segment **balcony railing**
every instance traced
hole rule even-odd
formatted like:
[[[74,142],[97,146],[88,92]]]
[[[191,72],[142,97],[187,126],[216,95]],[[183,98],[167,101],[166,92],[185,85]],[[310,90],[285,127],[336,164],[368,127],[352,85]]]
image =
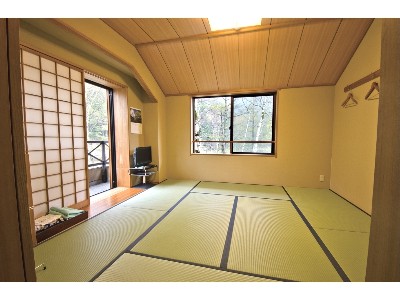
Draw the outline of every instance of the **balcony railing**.
[[[107,167],[109,164],[109,156],[108,158],[109,148],[108,141],[87,141],[88,147],[88,167],[102,166],[102,180],[103,182],[107,182],[108,173],[107,171]],[[106,148],[107,146],[107,150],[106,152]]]

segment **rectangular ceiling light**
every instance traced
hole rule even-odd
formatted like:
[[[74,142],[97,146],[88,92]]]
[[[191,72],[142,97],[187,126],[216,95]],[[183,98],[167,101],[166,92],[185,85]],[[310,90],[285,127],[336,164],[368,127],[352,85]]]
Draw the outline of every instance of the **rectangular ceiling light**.
[[[254,26],[261,25],[261,20],[263,19],[259,17],[249,16],[242,16],[238,17],[216,17],[208,18],[211,29],[213,31],[229,29],[238,29],[244,27]]]

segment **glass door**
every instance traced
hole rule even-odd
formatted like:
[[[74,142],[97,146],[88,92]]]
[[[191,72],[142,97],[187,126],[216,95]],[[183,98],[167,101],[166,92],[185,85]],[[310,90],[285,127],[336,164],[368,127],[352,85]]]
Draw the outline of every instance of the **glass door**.
[[[113,99],[113,91],[112,89],[86,79],[85,84],[86,112],[87,136],[89,185],[91,197],[116,187],[115,153],[114,130]]]

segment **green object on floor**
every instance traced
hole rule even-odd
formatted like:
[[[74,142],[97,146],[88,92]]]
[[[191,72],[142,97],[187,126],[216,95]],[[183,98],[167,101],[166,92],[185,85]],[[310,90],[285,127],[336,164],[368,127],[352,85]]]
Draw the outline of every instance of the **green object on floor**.
[[[218,270],[174,262],[130,254],[124,254],[99,277],[94,281],[107,282],[263,282],[272,280],[265,279]]]
[[[369,233],[355,232],[321,229],[316,229],[316,231],[344,271],[351,281],[361,282],[365,281],[368,251],[369,237]]]
[[[218,194],[227,195],[242,196],[264,198],[284,200],[288,200],[290,199],[282,187],[278,186],[250,185],[252,184],[225,183],[213,182],[200,182],[192,192],[199,193],[203,193]]]
[[[46,264],[46,270],[37,272],[37,281],[43,282],[52,281],[60,282],[61,281],[73,282],[78,281],[89,281],[130,245],[136,239],[142,234],[162,216],[165,212],[163,211],[144,209],[120,205],[118,205],[40,244],[34,248],[35,261],[36,265],[42,264]],[[197,183],[195,182],[190,186],[187,182],[183,182],[183,188],[179,188],[179,182],[175,182],[174,185],[180,192],[173,196],[172,194],[170,201],[175,203]],[[140,194],[152,194],[153,188]],[[167,182],[158,185],[161,190],[164,185],[168,185]]]
[[[34,248],[35,261],[36,265],[43,263],[47,266],[46,270],[37,272],[37,281],[42,282],[52,281],[61,282],[89,281],[99,272],[112,260],[116,257],[161,216],[164,212],[135,209],[122,209],[117,206],[68,230],[41,244]]]
[[[235,184],[201,183],[189,194],[198,181],[168,180],[34,247],[36,265],[45,264],[46,270],[37,271],[37,281],[88,281],[100,273],[97,281],[269,281],[261,278],[231,273],[226,271],[191,265],[190,263],[207,265],[219,268],[222,261],[228,262],[228,270],[235,270],[280,279],[303,281],[341,281],[340,276],[290,201],[280,201],[289,199],[281,187],[269,187]],[[290,194],[351,281],[360,281],[364,280],[368,245],[369,217],[333,193],[327,190],[288,188]],[[129,246],[177,203],[182,197],[186,197],[134,246]],[[238,194],[237,208],[234,223],[230,223],[234,198],[231,194]],[[167,258],[162,259],[145,257],[134,254],[121,254],[126,250]],[[234,224],[229,251],[224,251],[229,243],[228,224]],[[189,264],[167,261],[168,258],[188,262]]]
[[[84,212],[84,210],[80,210],[72,208],[64,207],[63,208],[51,207],[49,210],[49,214],[57,215],[61,215],[63,218],[68,219],[72,218]]]
[[[137,245],[131,249],[131,251],[184,261],[219,267],[224,247],[231,214],[234,200],[234,196],[214,195],[207,195],[191,193],[163,220],[141,241]]]
[[[239,197],[228,263],[228,268],[240,271],[256,274],[299,281],[343,281],[308,228],[300,217],[290,201],[278,201],[253,198]]]
[[[331,229],[362,232],[369,232],[371,218],[366,214],[349,203],[339,196],[327,189],[303,188],[289,187],[285,187],[288,193],[310,223],[313,228]]]

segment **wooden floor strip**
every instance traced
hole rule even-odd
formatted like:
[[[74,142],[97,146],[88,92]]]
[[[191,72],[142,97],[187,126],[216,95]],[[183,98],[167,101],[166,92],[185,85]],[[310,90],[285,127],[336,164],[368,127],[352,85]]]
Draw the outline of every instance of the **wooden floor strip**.
[[[104,192],[102,196],[104,198],[100,200],[98,200],[94,203],[90,205],[84,207],[81,209],[88,211],[88,218],[94,217],[95,216],[128,199],[144,191],[144,189],[134,188],[129,188],[127,189],[122,191],[116,194],[112,194],[108,196],[107,197],[107,192]]]

